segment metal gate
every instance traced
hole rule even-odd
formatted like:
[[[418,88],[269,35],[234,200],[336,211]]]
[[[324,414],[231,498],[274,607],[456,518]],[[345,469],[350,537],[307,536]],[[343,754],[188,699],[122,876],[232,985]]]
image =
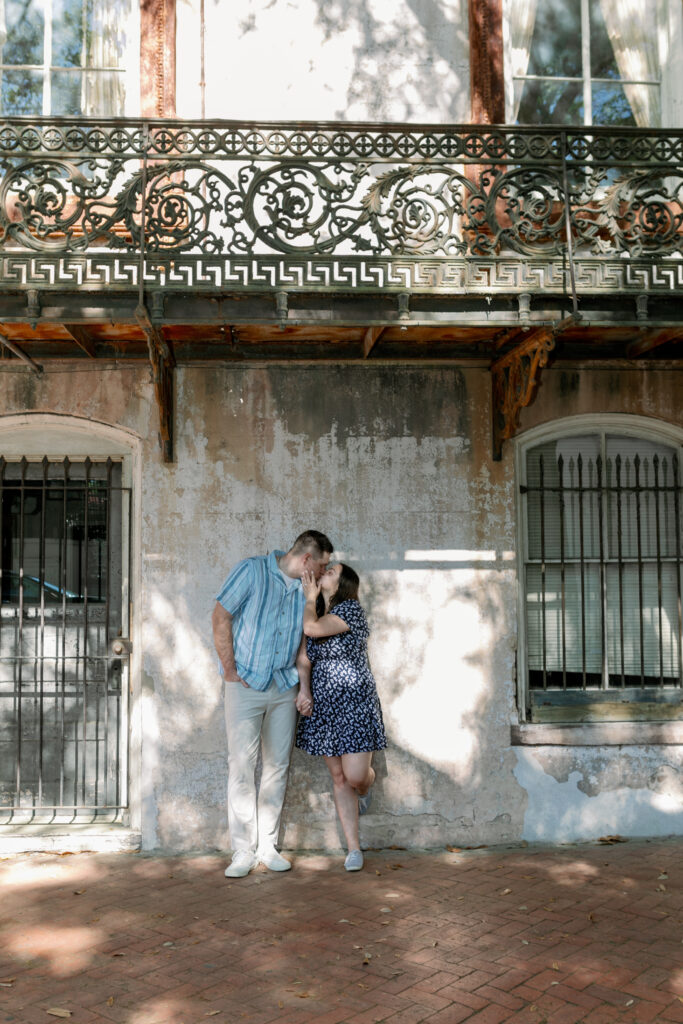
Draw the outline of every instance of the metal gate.
[[[26,822],[118,820],[127,806],[127,721],[131,491],[122,484],[122,462],[113,460],[6,460],[0,456],[0,822]]]

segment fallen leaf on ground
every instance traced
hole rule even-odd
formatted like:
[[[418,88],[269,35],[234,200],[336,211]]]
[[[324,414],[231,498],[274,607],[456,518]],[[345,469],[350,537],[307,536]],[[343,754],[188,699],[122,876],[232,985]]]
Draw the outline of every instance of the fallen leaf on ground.
[[[657,886],[655,891],[661,892],[665,892],[667,891],[667,887],[665,885],[661,884]]]
[[[83,889],[81,890],[75,890],[74,893],[76,895],[80,895],[84,894],[87,890]]]
[[[399,863],[394,863],[396,864],[392,864],[388,865],[388,866],[390,870],[395,870],[402,869],[403,865]]]
[[[1,982],[0,981],[0,986],[5,987],[12,987],[16,979],[14,978],[10,978],[12,979],[7,979]]]
[[[512,891],[512,890],[508,888],[505,889],[500,892],[500,895],[507,895],[513,892]]]
[[[204,1017],[209,1017],[214,1016],[220,1013],[222,1011],[216,1010],[212,1010],[214,1011],[209,1011],[205,1013]]]
[[[634,1004],[634,1000],[632,998],[625,1003],[626,1008]]]
[[[341,919],[337,922],[340,923],[345,923],[351,925],[355,925],[355,923],[348,919]]]
[[[46,1011],[46,1014],[61,1018],[69,1018],[72,1016],[71,1012],[65,1009],[59,1008],[51,1008]]]
[[[454,847],[456,846],[447,845],[446,850],[453,853],[460,852],[462,848]]]
[[[555,961],[556,962],[552,962],[551,967],[553,970],[558,971],[560,970],[559,962]]]
[[[598,842],[609,845],[619,843],[624,843],[628,841],[627,839],[618,834],[616,835],[608,835],[601,837],[599,837]]]
[[[588,916],[588,920],[592,923],[595,923],[595,918],[593,912],[591,912],[586,916]]]
[[[110,996],[107,1000],[107,1005],[111,1007],[112,1006],[114,1005],[114,996]]]
[[[660,880],[664,880],[668,879],[668,875],[667,873],[663,871],[663,872],[659,874],[658,879]]]

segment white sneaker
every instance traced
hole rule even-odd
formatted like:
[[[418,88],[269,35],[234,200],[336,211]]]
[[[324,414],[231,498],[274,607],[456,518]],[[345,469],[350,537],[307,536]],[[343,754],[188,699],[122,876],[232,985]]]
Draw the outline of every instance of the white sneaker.
[[[263,864],[270,870],[282,872],[290,870],[292,866],[291,862],[285,858],[272,846],[258,851],[257,858]]]
[[[344,867],[346,871],[360,871],[363,867],[363,855],[361,851],[357,849],[349,851],[344,863]]]
[[[230,864],[225,870],[225,876],[233,878],[244,877],[258,864],[258,859],[252,851],[246,850],[242,850],[235,853]]]

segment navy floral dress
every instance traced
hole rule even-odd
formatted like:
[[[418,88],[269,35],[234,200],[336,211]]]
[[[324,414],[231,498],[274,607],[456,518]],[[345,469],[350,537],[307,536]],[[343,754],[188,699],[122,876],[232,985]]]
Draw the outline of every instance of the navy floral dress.
[[[300,717],[295,746],[313,755],[339,756],[343,754],[374,751],[387,747],[381,709],[374,680],[367,659],[367,640],[369,630],[363,609],[357,600],[346,600],[333,607],[330,612],[347,622],[349,631],[320,640],[307,638],[307,654],[312,663],[311,685],[313,698],[313,712],[311,717]]]

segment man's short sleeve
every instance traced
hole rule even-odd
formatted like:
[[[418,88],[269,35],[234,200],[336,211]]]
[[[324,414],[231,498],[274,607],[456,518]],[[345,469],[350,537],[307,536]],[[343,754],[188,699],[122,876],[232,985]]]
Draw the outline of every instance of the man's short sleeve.
[[[250,559],[245,559],[236,566],[228,576],[216,598],[228,613],[233,616],[238,613],[250,595],[253,583],[253,570]]]

